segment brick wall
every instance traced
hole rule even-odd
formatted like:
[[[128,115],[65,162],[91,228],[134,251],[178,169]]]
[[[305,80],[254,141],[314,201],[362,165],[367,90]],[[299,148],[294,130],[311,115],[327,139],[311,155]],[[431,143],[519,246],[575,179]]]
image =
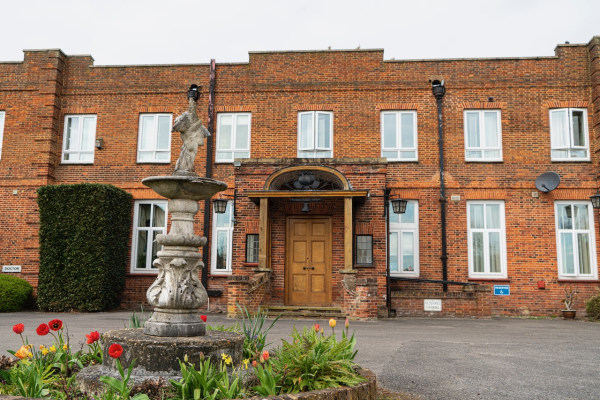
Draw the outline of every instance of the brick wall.
[[[237,221],[234,231],[233,276],[253,276],[252,266],[244,265],[245,235],[258,227],[258,207],[242,194],[247,190],[261,190],[270,173],[297,162],[297,112],[309,110],[333,111],[333,161],[325,163],[342,172],[357,190],[368,190],[373,196],[354,206],[354,229],[373,231],[374,265],[370,268],[357,268],[357,281],[367,283],[360,292],[376,300],[363,311],[342,288],[340,243],[334,239],[334,303],[354,313],[372,316],[385,304],[385,221],[383,217],[383,189],[392,189],[391,196],[419,200],[420,278],[441,280],[437,111],[429,80],[444,79],[447,87],[443,103],[447,197],[460,196],[460,201],[448,201],[448,268],[450,280],[468,282],[466,223],[466,200],[501,200],[505,201],[508,279],[499,283],[511,285],[511,296],[499,297],[487,292],[476,292],[474,300],[441,293],[457,304],[455,314],[551,315],[559,312],[564,285],[574,285],[580,292],[575,308],[582,309],[584,300],[599,290],[599,281],[571,282],[558,280],[554,218],[554,200],[587,200],[597,189],[600,129],[600,37],[595,37],[586,45],[558,45],[555,56],[512,59],[385,61],[381,50],[250,53],[250,63],[217,65],[215,112],[252,112],[251,155],[254,161],[235,168],[232,164],[214,164],[214,177],[237,189]],[[172,138],[171,164],[136,163],[139,113],[156,112],[178,114],[186,110],[185,90],[191,82],[208,87],[209,65],[119,66],[95,66],[90,56],[67,56],[58,50],[26,51],[23,62],[0,63],[0,110],[6,112],[3,147],[0,162],[0,224],[3,228],[0,249],[0,264],[23,265],[22,276],[36,286],[38,262],[36,188],[49,183],[97,182],[114,184],[132,193],[135,199],[159,198],[139,182],[146,176],[170,174],[182,142],[176,134]],[[551,162],[550,157],[549,109],[555,107],[580,107],[588,109],[591,162]],[[490,163],[464,162],[464,109],[500,109],[502,124],[503,161]],[[417,110],[419,162],[372,161],[380,156],[380,111],[393,109]],[[91,113],[97,115],[96,137],[104,139],[104,149],[96,150],[93,165],[60,164],[65,114]],[[283,202],[273,203],[271,274],[263,301],[274,304],[283,303],[285,216],[296,212]],[[439,293],[439,284],[393,282],[397,312],[418,312],[418,292]],[[129,275],[123,297],[124,307],[143,303],[151,277]],[[227,293],[242,292],[228,277],[209,276],[208,288],[225,290],[224,296],[211,299],[211,307],[224,310],[232,304]],[[557,172],[562,180],[557,190],[533,197],[535,178],[547,170]],[[334,238],[342,235],[341,201],[331,200],[320,205],[332,217]],[[195,168],[201,176],[205,168],[206,147],[199,150]],[[207,124],[207,93],[202,94],[198,114]],[[197,233],[202,234],[202,210],[197,217]],[[450,285],[449,293],[462,292],[462,287]],[[476,283],[490,286],[498,282],[488,280]],[[536,288],[539,280],[546,282],[546,289]],[[600,222],[595,214],[597,240]],[[459,311],[471,307],[477,311]]]

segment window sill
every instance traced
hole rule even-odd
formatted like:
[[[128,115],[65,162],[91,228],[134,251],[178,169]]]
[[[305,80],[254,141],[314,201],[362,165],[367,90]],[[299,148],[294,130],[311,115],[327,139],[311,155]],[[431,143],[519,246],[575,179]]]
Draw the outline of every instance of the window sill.
[[[227,277],[232,275],[232,271],[220,272],[215,272],[211,271],[210,276],[213,277]]]
[[[248,262],[243,262],[242,265],[244,267],[254,268],[258,268],[258,263]]]
[[[355,263],[354,268],[372,268],[376,266],[373,264],[356,264]]]
[[[144,272],[137,271],[135,272],[130,272],[125,275],[128,277],[154,277],[158,275],[158,271]]]
[[[92,162],[75,162],[61,161],[60,165],[92,165],[94,164],[93,160]]]
[[[581,283],[579,282],[588,283],[600,283],[600,280],[596,278],[592,277],[590,278],[559,278],[557,281],[560,283]]]
[[[388,157],[387,162],[390,163],[417,163],[420,161],[417,159],[389,159]],[[382,158],[384,158],[383,156]]]
[[[591,159],[551,159],[551,162],[566,163],[566,162],[585,163],[591,163]]]
[[[418,273],[416,275],[412,273],[410,274],[401,274],[395,273],[397,274],[390,274],[390,278],[408,278],[419,279],[420,277]]]
[[[169,161],[139,161],[139,160],[135,162],[138,164],[169,164],[171,163],[170,159]]]
[[[470,277],[466,279],[468,280],[466,281],[473,282],[489,281],[500,282],[511,282],[511,279],[502,277],[496,278],[492,277],[488,278],[481,277]]]
[[[465,159],[465,162],[470,163],[503,163],[503,160],[501,159],[485,160],[487,159]]]

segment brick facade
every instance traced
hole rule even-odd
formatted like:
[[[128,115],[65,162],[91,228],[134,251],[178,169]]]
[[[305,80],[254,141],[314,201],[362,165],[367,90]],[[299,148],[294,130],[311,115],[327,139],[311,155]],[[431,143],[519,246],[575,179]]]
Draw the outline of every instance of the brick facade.
[[[248,112],[252,115],[250,157],[237,163],[213,163],[213,177],[230,185],[225,197],[236,199],[231,275],[208,275],[207,288],[223,295],[210,297],[210,308],[236,314],[236,302],[255,309],[258,305],[285,305],[286,282],[286,217],[297,215],[330,217],[332,222],[331,259],[332,304],[353,317],[374,317],[387,314],[387,251],[384,195],[388,189],[391,198],[418,200],[420,280],[390,280],[391,308],[399,315],[489,316],[494,315],[558,315],[565,286],[572,285],[579,293],[574,308],[583,311],[585,300],[600,290],[600,280],[559,280],[554,203],[561,200],[586,201],[596,192],[600,144],[600,36],[583,45],[559,45],[553,57],[492,59],[385,61],[382,50],[285,52],[251,52],[248,63],[216,65],[215,117],[221,112]],[[171,164],[136,163],[140,113],[168,113],[178,115],[186,109],[184,93],[191,82],[205,87],[198,111],[206,126],[208,118],[209,65],[95,66],[90,56],[67,56],[59,50],[25,51],[23,62],[0,62],[0,111],[5,111],[4,134],[0,164],[0,265],[22,265],[21,276],[37,287],[38,250],[36,189],[42,185],[84,182],[111,183],[131,193],[135,199],[156,199],[160,197],[140,183],[145,176],[171,174],[182,142],[176,134],[171,137]],[[246,234],[259,234],[260,205],[245,192],[262,191],[270,176],[288,167],[311,168],[312,164],[333,169],[348,181],[352,189],[370,194],[352,201],[352,233],[373,235],[373,264],[345,271],[345,210],[343,197],[320,197],[308,214],[301,212],[302,203],[286,198],[269,198],[269,271],[259,270],[245,259]],[[471,200],[502,200],[505,207],[507,279],[470,279],[468,269],[467,202]],[[587,109],[591,161],[551,162],[549,109],[571,107]],[[465,162],[464,111],[470,109],[500,110],[502,138],[502,162]],[[417,116],[418,162],[394,162],[381,158],[381,110],[414,110]],[[104,148],[95,150],[93,165],[61,163],[65,115],[92,114],[97,116],[96,138],[103,138]],[[313,160],[297,158],[298,118],[299,111],[328,111],[333,113],[333,158]],[[442,279],[438,129],[437,108],[430,81],[445,80],[446,93],[443,99],[444,159],[447,206],[448,280],[447,292],[438,281]],[[128,274],[122,302],[125,308],[145,303],[145,291],[154,279],[153,275]],[[548,170],[560,174],[560,186],[548,194],[537,191],[533,181]],[[424,312],[424,299],[442,299],[442,312]],[[199,149],[195,169],[201,176],[206,168],[206,147]],[[494,296],[493,285],[510,285],[510,296]],[[599,253],[598,211],[594,211],[595,249]],[[198,233],[202,233],[203,207],[197,217]]]

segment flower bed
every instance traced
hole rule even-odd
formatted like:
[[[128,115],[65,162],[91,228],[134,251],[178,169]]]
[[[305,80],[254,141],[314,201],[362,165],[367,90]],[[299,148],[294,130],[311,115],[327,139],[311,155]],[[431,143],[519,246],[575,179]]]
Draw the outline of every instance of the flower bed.
[[[335,335],[336,320],[330,320],[331,333],[326,335],[319,325],[299,331],[294,330],[289,341],[283,340],[281,346],[270,352],[265,349],[267,333],[277,320],[266,326],[264,314],[250,315],[245,309],[242,326],[228,327],[209,327],[206,341],[222,337],[236,338],[239,347],[224,347],[225,351],[189,354],[175,351],[162,354],[160,358],[174,357],[176,368],[171,368],[167,377],[155,373],[152,380],[139,379],[151,364],[142,359],[152,353],[156,344],[135,353],[130,344],[148,340],[140,329],[122,330],[129,339],[110,332],[102,336],[96,331],[86,335],[88,349],[72,352],[62,321],[55,319],[39,325],[35,331],[42,340],[52,337],[51,345],[33,346],[23,334],[27,328],[22,324],[13,325],[13,331],[21,336],[23,346],[16,351],[10,351],[17,360],[0,359],[0,394],[39,398],[112,400],[127,399],[141,400],[148,399],[266,399],[376,399],[376,378],[370,371],[359,369],[353,361],[356,355],[354,334],[349,335],[347,319],[341,334]],[[92,378],[93,384],[83,387],[76,384],[89,368],[105,372]],[[171,338],[175,341],[167,345],[177,351],[187,347],[176,338]],[[81,369],[92,364],[103,364],[98,366]],[[104,352],[99,344],[103,340]]]

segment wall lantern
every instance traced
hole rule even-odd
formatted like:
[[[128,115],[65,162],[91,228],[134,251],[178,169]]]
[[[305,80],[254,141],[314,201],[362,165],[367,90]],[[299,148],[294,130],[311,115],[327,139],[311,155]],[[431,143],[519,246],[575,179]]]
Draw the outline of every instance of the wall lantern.
[[[600,192],[598,192],[594,195],[590,196],[590,199],[592,203],[593,208],[595,209],[599,209],[600,207]]]
[[[213,200],[213,205],[215,213],[222,214],[224,214],[226,212],[227,204],[227,200],[223,199],[217,199]]]
[[[104,147],[104,143],[102,138],[97,138],[95,141],[95,147],[98,149],[102,149]]]
[[[407,205],[407,200],[401,199],[393,199],[391,201],[393,212],[396,214],[401,214],[405,213]]]

